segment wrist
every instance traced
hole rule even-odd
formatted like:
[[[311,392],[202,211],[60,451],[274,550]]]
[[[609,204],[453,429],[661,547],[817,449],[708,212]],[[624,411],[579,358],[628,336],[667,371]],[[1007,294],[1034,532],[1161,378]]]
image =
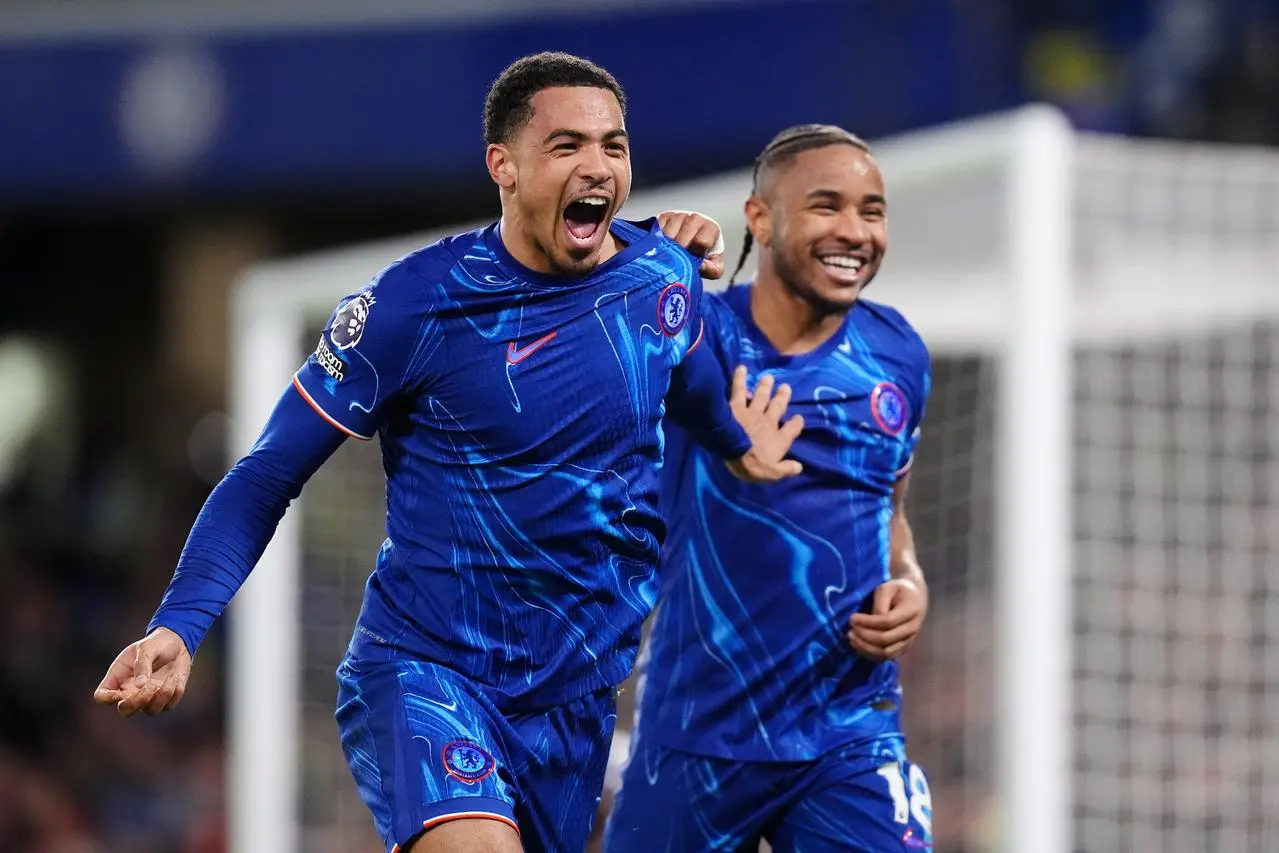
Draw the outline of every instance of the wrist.
[[[921,568],[917,565],[910,562],[896,565],[892,573],[892,581],[910,586],[926,599],[928,595],[928,586]]]
[[[154,624],[146,634],[146,638],[155,637],[166,637],[181,640],[181,635],[175,629],[171,628],[164,624]]]
[[[180,642],[192,661],[203,637],[203,633],[189,626],[184,626],[179,619],[171,619],[162,611],[156,615],[148,626],[144,638],[172,636]]]

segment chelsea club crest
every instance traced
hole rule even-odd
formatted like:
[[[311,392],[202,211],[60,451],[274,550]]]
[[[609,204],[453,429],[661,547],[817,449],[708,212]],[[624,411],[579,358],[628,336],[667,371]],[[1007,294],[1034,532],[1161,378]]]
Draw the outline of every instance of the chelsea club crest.
[[[684,284],[677,282],[669,285],[659,293],[658,304],[658,313],[659,323],[664,333],[668,336],[674,336],[679,333],[686,323],[690,305],[690,294],[688,289]]]
[[[448,775],[467,784],[475,784],[487,778],[495,767],[495,761],[489,753],[473,742],[462,740],[447,743],[442,750],[443,764]]]
[[[885,433],[895,436],[901,433],[906,425],[909,415],[909,408],[904,394],[897,386],[889,382],[881,382],[873,388],[870,399],[871,412],[877,424]]]

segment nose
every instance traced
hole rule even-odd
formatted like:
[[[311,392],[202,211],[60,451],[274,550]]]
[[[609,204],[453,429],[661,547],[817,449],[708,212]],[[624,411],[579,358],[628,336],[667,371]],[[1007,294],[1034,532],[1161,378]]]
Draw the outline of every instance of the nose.
[[[610,173],[608,169],[605,155],[601,147],[597,145],[587,145],[582,148],[578,168],[578,173],[582,178],[594,183],[601,183],[609,177]]]
[[[872,240],[872,235],[869,223],[863,218],[859,210],[852,209],[845,212],[839,219],[836,236],[854,246],[864,245]]]

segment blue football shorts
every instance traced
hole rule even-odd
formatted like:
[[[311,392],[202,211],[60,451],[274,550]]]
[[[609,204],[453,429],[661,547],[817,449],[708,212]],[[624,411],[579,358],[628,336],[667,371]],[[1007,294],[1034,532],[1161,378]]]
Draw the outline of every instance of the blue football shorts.
[[[927,780],[921,768],[908,760],[901,737],[881,737],[869,743],[850,744],[810,762],[746,762],[699,756],[663,747],[637,737],[605,833],[605,853],[705,853],[723,851],[756,853],[761,838],[767,840],[775,853],[874,853],[928,851],[932,846],[932,808]]]
[[[598,806],[616,717],[615,690],[609,687],[560,706],[530,714],[503,715],[472,681],[442,665],[410,660],[358,661],[348,655],[338,668],[338,722],[342,746],[358,788],[389,853],[397,853],[430,828],[457,818],[483,818],[505,822],[516,829],[527,852],[583,850]]]

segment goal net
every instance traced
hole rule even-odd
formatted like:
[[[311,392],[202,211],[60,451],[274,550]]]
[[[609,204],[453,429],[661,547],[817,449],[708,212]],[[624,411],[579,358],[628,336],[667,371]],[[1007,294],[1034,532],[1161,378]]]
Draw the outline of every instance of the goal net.
[[[930,776],[937,853],[1035,849],[1044,853],[1279,849],[1279,820],[1271,802],[1279,784],[1279,275],[1279,153],[1231,147],[1164,143],[1071,133],[1051,111],[1034,109],[886,140],[876,146],[891,202],[891,249],[870,297],[894,304],[916,325],[934,353],[934,387],[912,480],[911,517],[932,592],[929,624],[903,663],[908,749]],[[382,849],[344,763],[334,721],[335,676],[383,530],[384,486],[376,445],[349,441],[307,487],[230,612],[231,853],[373,853]],[[241,284],[234,304],[233,452],[245,451],[337,301],[394,258],[438,236],[429,234],[262,265]],[[740,245],[748,171],[635,194],[625,212],[636,219],[668,208],[701,210],[724,224],[731,259]]]

